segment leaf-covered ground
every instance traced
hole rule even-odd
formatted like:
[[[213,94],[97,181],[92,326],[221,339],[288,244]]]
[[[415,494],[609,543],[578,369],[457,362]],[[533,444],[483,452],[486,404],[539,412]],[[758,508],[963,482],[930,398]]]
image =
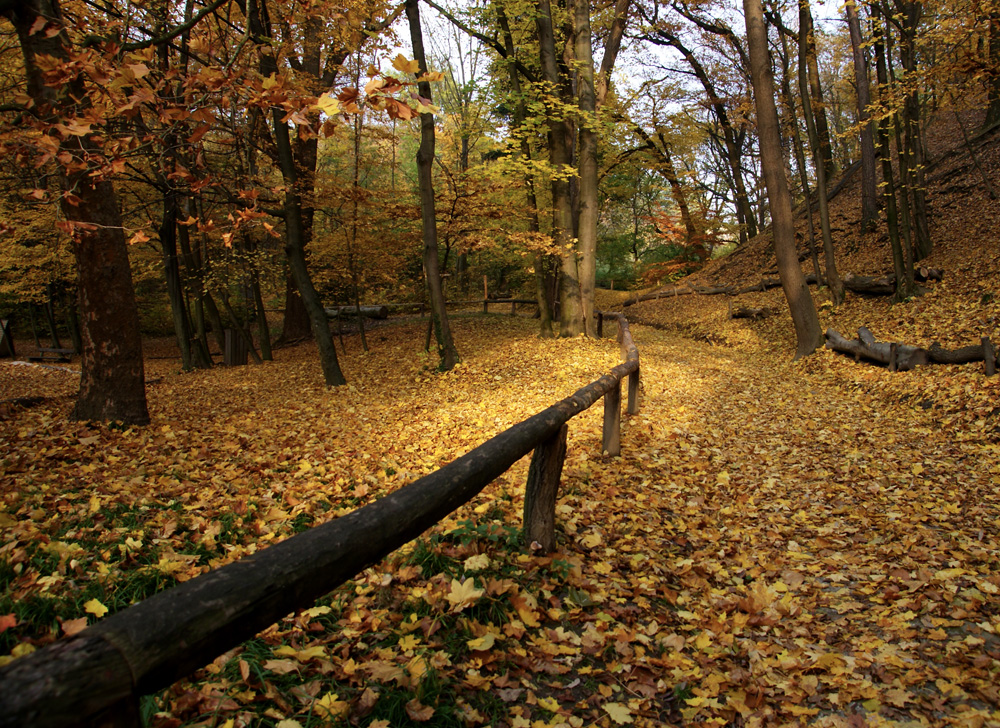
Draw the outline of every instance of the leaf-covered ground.
[[[621,458],[601,455],[599,406],[571,421],[569,450],[558,508],[559,552],[540,558],[520,545],[524,461],[439,527],[299,615],[293,615],[164,693],[144,700],[142,708],[153,725],[491,725],[511,727],[609,725],[1000,725],[1000,552],[996,402],[1000,382],[970,367],[935,367],[897,375],[825,352],[793,364],[782,324],[726,321],[722,304],[679,300],[630,309],[633,318],[677,319],[680,306],[700,306],[691,326],[714,332],[714,344],[672,331],[634,326],[643,372],[642,413],[624,421]],[[2,649],[10,660],[153,592],[364,504],[436,467],[595,377],[619,359],[613,341],[538,341],[531,321],[492,317],[457,322],[464,363],[447,376],[431,372],[417,327],[388,327],[374,333],[372,354],[349,353],[344,362],[352,386],[327,392],[310,346],[282,351],[272,364],[180,374],[171,359],[149,360],[151,427],[122,430],[68,423],[64,418],[76,383],[72,373],[3,364],[0,385],[11,396],[53,396],[35,407],[5,406],[0,434]]]

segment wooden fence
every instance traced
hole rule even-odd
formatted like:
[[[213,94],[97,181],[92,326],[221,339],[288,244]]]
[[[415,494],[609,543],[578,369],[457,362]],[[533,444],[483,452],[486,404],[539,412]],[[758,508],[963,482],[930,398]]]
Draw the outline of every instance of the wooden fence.
[[[438,470],[354,512],[295,535],[282,542],[148,598],[78,633],[0,668],[0,726],[140,726],[139,697],[167,687],[291,613],[309,605],[419,535],[464,504],[529,452],[534,451],[526,486],[524,531],[526,543],[545,550],[554,549],[554,506],[566,448],[567,421],[603,398],[605,403],[602,450],[616,456],[620,448],[621,379],[628,379],[628,413],[638,413],[639,357],[623,314],[603,314],[602,319],[617,318],[624,361],[605,375],[548,408],[515,425]]]

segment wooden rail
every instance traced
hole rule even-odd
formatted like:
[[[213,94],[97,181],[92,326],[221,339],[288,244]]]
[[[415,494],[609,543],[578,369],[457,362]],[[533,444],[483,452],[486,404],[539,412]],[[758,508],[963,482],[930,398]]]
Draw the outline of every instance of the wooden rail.
[[[621,379],[629,378],[629,413],[638,412],[639,355],[622,314],[603,314],[618,321],[624,361],[608,373],[568,397],[508,429],[436,471],[364,507],[146,599],[69,638],[63,639],[0,668],[0,726],[140,726],[138,698],[170,685],[298,609],[302,609],[416,537],[468,501],[521,458],[534,450],[525,497],[525,540],[533,549],[554,549],[554,507],[566,444],[567,421],[605,397],[603,450],[618,455]]]

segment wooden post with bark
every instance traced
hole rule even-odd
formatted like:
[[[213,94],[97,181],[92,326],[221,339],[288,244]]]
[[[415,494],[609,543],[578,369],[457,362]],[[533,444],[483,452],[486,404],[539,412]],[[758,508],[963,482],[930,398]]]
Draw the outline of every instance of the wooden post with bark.
[[[609,390],[604,397],[604,413],[602,435],[602,451],[612,456],[620,455],[621,391],[620,380],[616,385]]]
[[[535,447],[526,484],[523,524],[526,544],[531,548],[547,554],[555,549],[555,506],[567,445],[568,426],[564,424],[557,434]]]

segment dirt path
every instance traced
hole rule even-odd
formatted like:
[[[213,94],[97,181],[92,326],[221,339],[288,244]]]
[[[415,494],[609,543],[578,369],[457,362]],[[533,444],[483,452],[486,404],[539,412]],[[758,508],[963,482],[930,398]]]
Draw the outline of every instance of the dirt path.
[[[622,554],[632,551],[638,535],[659,545],[660,558],[628,560],[620,592],[647,581],[661,585],[649,608],[659,623],[656,640],[665,649],[655,662],[672,676],[684,719],[697,723],[846,725],[1000,725],[997,684],[1000,673],[1000,553],[997,443],[981,434],[948,432],[937,425],[934,413],[900,405],[893,407],[824,382],[816,364],[775,364],[771,359],[677,339],[648,328],[635,333],[642,354],[645,395],[640,416],[627,425],[621,461],[606,463],[598,478],[622,482],[618,513],[639,512],[606,528],[610,549]]]

